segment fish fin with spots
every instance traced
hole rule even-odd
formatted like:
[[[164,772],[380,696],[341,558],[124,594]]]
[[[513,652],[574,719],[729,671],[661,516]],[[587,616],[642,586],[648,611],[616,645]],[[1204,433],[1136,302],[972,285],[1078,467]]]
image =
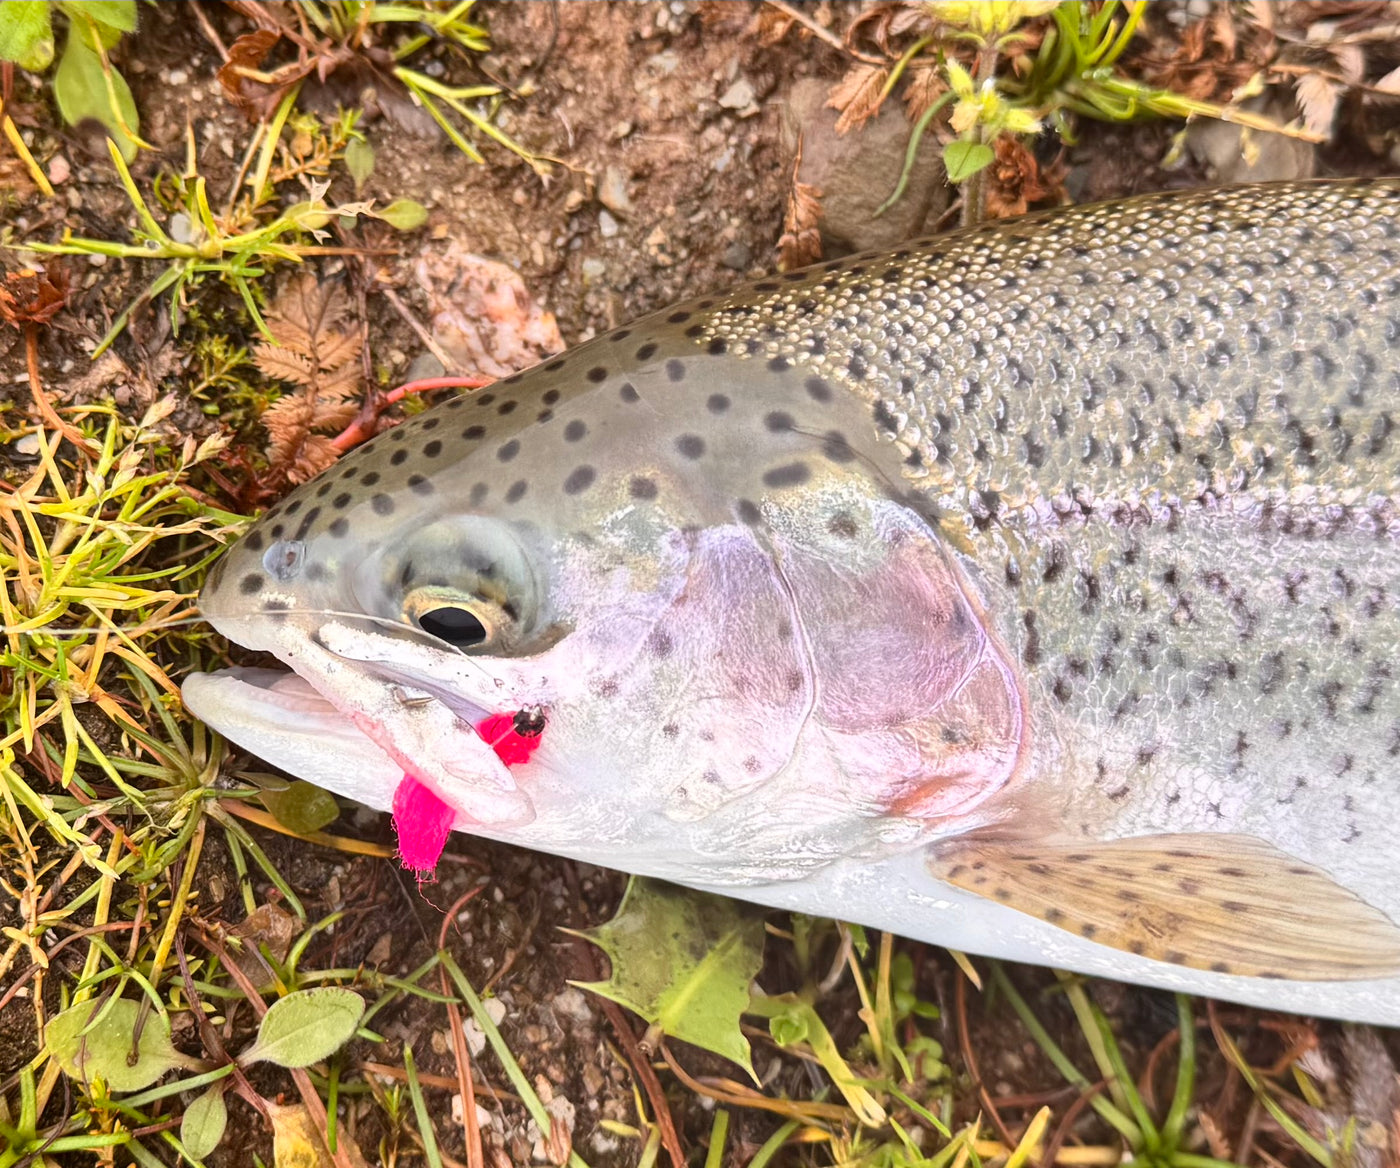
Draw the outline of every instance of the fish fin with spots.
[[[1036,842],[971,835],[932,845],[927,867],[937,878],[1102,944],[1159,961],[1234,975],[1314,981],[1336,981],[1390,977],[1400,973],[1400,927],[1319,868],[1299,861],[1256,838],[1231,834],[1196,833],[1137,837],[1107,842]]]

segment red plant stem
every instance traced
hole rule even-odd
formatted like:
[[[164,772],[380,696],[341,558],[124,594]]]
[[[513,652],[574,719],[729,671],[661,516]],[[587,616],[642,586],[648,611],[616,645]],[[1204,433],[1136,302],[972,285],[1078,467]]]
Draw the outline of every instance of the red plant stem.
[[[422,379],[402,384],[381,395],[372,395],[355,420],[331,441],[336,452],[343,453],[375,436],[378,417],[384,409],[411,395],[447,388],[479,389],[494,382],[494,378],[478,377],[445,377]]]

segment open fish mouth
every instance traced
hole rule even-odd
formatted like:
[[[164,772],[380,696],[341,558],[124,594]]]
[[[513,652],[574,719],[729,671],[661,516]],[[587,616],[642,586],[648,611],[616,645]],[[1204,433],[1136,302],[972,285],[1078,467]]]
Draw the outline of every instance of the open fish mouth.
[[[279,769],[383,811],[390,809],[395,788],[403,777],[403,767],[303,678],[289,671],[249,667],[234,667],[212,673],[191,675],[181,686],[186,708],[224,735]]]
[[[394,793],[405,777],[406,767],[362,728],[364,721],[338,708],[303,677],[290,671],[258,667],[232,667],[217,672],[193,674],[183,682],[182,697],[188,709],[223,735],[279,769],[381,811],[393,810]],[[455,699],[447,704],[464,730],[475,731],[490,712]],[[406,687],[398,693],[402,703],[439,703],[440,697]]]

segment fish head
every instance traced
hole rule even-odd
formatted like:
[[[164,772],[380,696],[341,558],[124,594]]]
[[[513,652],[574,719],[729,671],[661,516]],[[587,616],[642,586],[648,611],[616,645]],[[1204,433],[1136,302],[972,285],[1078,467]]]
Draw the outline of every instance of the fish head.
[[[249,670],[189,679],[185,699],[198,714],[271,762],[384,808],[401,773],[412,774],[460,812],[458,823],[577,853],[580,838],[662,838],[676,824],[710,824],[710,853],[751,851],[760,835],[816,857],[851,846],[838,825],[875,819],[922,821],[964,810],[1006,784],[1019,756],[1023,716],[1015,680],[953,558],[930,524],[896,489],[895,451],[876,441],[869,409],[798,371],[714,358],[691,344],[649,345],[628,360],[593,346],[480,394],[465,396],[387,432],[272,508],[225,557],[200,599],[205,616],[232,641],[274,654],[301,678]],[[507,768],[479,731],[493,716],[534,711],[545,725],[529,761]]]

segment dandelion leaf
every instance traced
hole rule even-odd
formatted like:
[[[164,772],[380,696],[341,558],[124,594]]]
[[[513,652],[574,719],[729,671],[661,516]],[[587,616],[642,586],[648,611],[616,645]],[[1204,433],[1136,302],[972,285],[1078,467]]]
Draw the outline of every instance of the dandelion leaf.
[[[577,984],[629,1009],[670,1035],[732,1060],[753,1074],[748,1043],[740,1031],[740,1017],[750,1004],[749,986],[761,966],[764,937],[762,911],[716,895],[682,889],[659,881],[633,877],[615,916],[603,925],[578,933],[606,952],[613,967],[608,981]]]

